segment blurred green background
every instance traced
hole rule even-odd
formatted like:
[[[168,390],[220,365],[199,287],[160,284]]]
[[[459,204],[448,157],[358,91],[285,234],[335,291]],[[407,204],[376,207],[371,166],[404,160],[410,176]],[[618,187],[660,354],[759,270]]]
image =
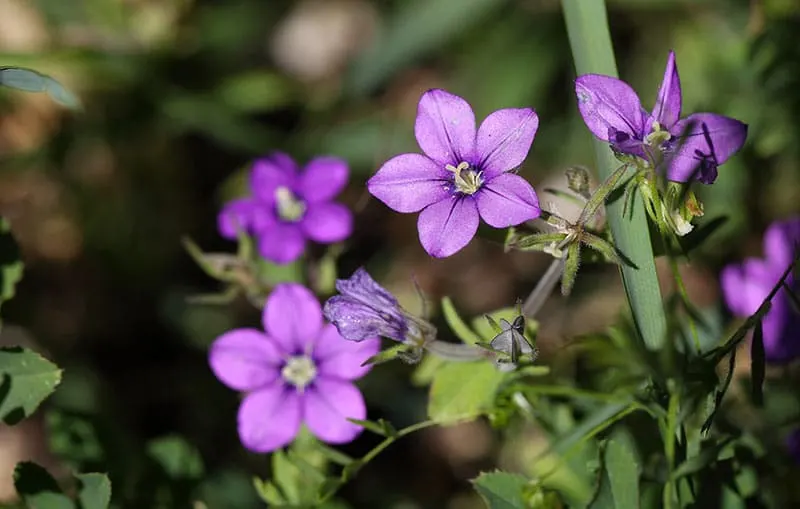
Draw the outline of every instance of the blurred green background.
[[[207,346],[222,330],[258,323],[258,313],[243,300],[226,307],[187,303],[187,296],[217,289],[184,252],[179,239],[188,234],[207,251],[232,251],[236,246],[218,237],[215,217],[222,203],[241,192],[249,161],[261,154],[282,149],[302,162],[318,154],[334,154],[350,161],[352,180],[342,199],[356,211],[356,230],[338,264],[344,276],[363,263],[412,310],[419,309],[410,276],[414,275],[433,302],[449,294],[463,315],[472,316],[508,305],[527,294],[548,263],[546,255],[502,252],[502,233],[486,230],[457,256],[444,260],[428,259],[416,238],[416,215],[398,215],[368,197],[362,184],[386,158],[400,152],[417,151],[412,126],[420,93],[431,87],[443,87],[471,101],[479,119],[498,108],[533,106],[540,116],[540,129],[522,173],[538,188],[543,205],[556,200],[540,190],[565,184],[562,172],[571,164],[592,164],[590,136],[577,114],[572,88],[574,73],[559,3],[553,0],[0,0],[0,66],[20,65],[52,75],[80,96],[86,109],[80,113],[67,112],[42,95],[0,91],[0,213],[9,218],[27,267],[15,299],[3,306],[2,344],[32,344],[66,369],[65,381],[39,418],[16,428],[0,427],[0,499],[12,497],[11,474],[15,462],[32,456],[57,471],[72,465],[110,471],[116,493],[135,507],[189,507],[189,501],[202,497],[210,507],[259,507],[249,477],[269,474],[268,460],[242,451],[235,434],[236,395],[215,381],[204,360]],[[709,111],[739,118],[751,126],[744,150],[721,169],[717,183],[701,190],[707,221],[723,215],[729,220],[684,270],[691,296],[721,319],[716,274],[724,263],[760,253],[762,229],[773,219],[800,212],[800,2],[793,0],[609,0],[609,17],[621,75],[638,90],[646,108],[652,107],[669,48],[677,52],[686,112]],[[535,430],[524,429],[504,444],[485,422],[422,432],[392,447],[342,490],[352,507],[465,509],[483,507],[466,480],[499,463],[530,472],[529,460],[540,445]],[[555,295],[546,306],[538,340],[546,361],[559,366],[562,347],[578,334],[599,330],[613,321],[624,301],[615,268],[586,265],[570,300]],[[386,417],[399,427],[425,418],[425,391],[410,384],[407,366],[390,364],[374,370],[362,383],[373,418]],[[162,437],[182,435],[200,451],[177,476],[182,481],[160,487],[155,480],[157,448],[181,447]],[[379,441],[367,434],[343,449],[357,456]],[[209,480],[198,482],[200,462]],[[665,292],[670,292],[668,270],[664,270]],[[137,502],[148,485],[148,502]]]

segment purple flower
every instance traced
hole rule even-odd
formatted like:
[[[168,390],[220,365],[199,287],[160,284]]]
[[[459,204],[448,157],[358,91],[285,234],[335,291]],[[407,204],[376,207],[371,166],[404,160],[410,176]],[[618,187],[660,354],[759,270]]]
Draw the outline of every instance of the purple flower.
[[[710,113],[696,113],[680,119],[682,94],[674,52],[670,51],[664,75],[653,110],[650,114],[645,111],[635,91],[626,82],[605,75],[589,74],[578,77],[575,85],[579,109],[586,125],[596,137],[609,143],[615,151],[652,160],[659,152],[663,153],[668,165],[666,175],[669,180],[683,182],[694,179],[706,184],[713,183],[717,176],[717,168],[743,146],[747,133],[747,125],[735,119]]]
[[[372,279],[363,268],[358,268],[348,280],[337,280],[336,288],[340,295],[333,296],[324,305],[324,316],[337,327],[339,332],[345,339],[358,342],[370,337],[381,336],[418,347],[423,345],[429,340],[434,338],[436,331],[432,325],[406,312],[392,295]]]
[[[346,207],[331,200],[346,186],[348,178],[348,167],[345,161],[331,157],[321,157],[311,160],[301,172],[289,155],[278,152],[257,160],[253,165],[250,177],[251,197],[234,200],[225,205],[218,217],[218,228],[222,236],[229,239],[237,239],[237,228],[257,237],[259,253],[266,259],[282,264],[296,260],[304,251],[306,238],[325,245],[347,239],[352,231],[352,215]]]
[[[222,335],[212,344],[209,354],[210,365],[217,378],[230,388],[246,393],[238,412],[238,430],[242,444],[251,451],[268,452],[282,447],[293,441],[303,422],[320,440],[330,443],[351,442],[363,429],[345,418],[366,419],[366,409],[363,397],[352,381],[365,375],[371,367],[361,364],[379,351],[378,338],[367,338],[359,343],[345,341],[332,324],[324,324],[319,303],[309,289],[294,283],[284,283],[276,286],[267,300],[263,315],[264,332],[249,328],[235,329]]]
[[[764,259],[749,258],[740,264],[733,264],[724,268],[721,275],[721,283],[726,303],[733,313],[739,316],[749,316],[755,313],[777,283],[793,259],[795,246],[800,240],[800,216],[787,220],[773,223],[764,235]],[[764,345],[766,358],[771,362],[786,362],[800,356],[800,316],[793,309],[789,296],[781,289],[772,300],[770,309],[762,321]],[[788,286],[794,288],[799,286],[791,274],[785,280]]]
[[[497,110],[488,116],[476,131],[474,113],[466,100],[442,90],[428,90],[420,99],[415,126],[415,135],[423,154],[401,154],[387,161],[367,183],[370,193],[398,212],[408,213],[421,211],[418,220],[419,238],[424,249],[433,257],[448,257],[466,246],[476,233],[480,216],[488,225],[499,228],[516,225],[539,216],[540,212],[537,196],[530,184],[518,175],[509,172],[521,164],[529,150],[538,127],[538,117],[531,108]]]

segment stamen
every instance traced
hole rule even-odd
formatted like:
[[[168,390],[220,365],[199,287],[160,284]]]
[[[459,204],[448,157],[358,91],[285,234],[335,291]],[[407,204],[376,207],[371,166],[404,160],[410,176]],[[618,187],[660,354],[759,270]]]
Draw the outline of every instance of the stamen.
[[[475,171],[469,163],[465,162],[461,162],[455,167],[449,164],[445,166],[445,169],[454,173],[454,183],[457,191],[462,192],[460,193],[471,195],[478,191],[483,182],[482,173],[481,171]]]
[[[301,391],[313,381],[317,374],[317,369],[312,359],[307,356],[295,356],[288,358],[285,365],[281,371],[282,378],[294,386]]]
[[[280,186],[275,191],[276,208],[279,217],[284,221],[293,222],[299,221],[304,215],[306,208],[305,203],[297,198],[288,187]]]

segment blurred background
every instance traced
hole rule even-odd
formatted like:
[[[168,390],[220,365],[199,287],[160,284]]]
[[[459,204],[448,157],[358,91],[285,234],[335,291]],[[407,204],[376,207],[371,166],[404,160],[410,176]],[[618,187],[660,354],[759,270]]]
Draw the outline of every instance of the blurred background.
[[[574,72],[558,0],[0,0],[0,66],[25,66],[53,76],[82,98],[84,112],[68,112],[43,95],[0,90],[0,213],[9,219],[27,267],[14,299],[3,306],[2,344],[26,344],[46,354],[66,370],[62,386],[37,417],[11,429],[0,424],[0,500],[13,499],[12,473],[15,462],[32,457],[57,472],[73,467],[110,472],[116,494],[133,507],[187,507],[201,497],[209,507],[260,507],[250,478],[270,474],[267,459],[243,451],[234,430],[238,396],[215,380],[206,363],[206,347],[221,331],[258,322],[258,313],[243,299],[226,306],[196,305],[186,298],[219,288],[192,262],[179,241],[188,234],[206,251],[234,251],[235,245],[218,237],[215,217],[222,203],[241,192],[251,159],[279,148],[303,162],[320,153],[345,157],[351,165],[351,183],[341,198],[356,212],[356,231],[338,262],[341,276],[364,264],[412,310],[421,309],[411,281],[414,275],[433,303],[450,294],[462,316],[477,316],[525,297],[549,263],[547,255],[502,252],[503,233],[487,229],[459,254],[443,261],[430,259],[418,244],[415,215],[396,214],[366,194],[363,183],[390,155],[418,150],[412,133],[417,101],[424,90],[439,86],[468,99],[479,119],[498,108],[533,106],[540,116],[540,129],[521,174],[535,184],[543,204],[556,200],[541,189],[566,186],[563,171],[573,164],[592,165],[590,136],[577,113],[572,86]],[[723,264],[761,251],[761,232],[771,220],[800,212],[800,1],[787,0],[607,0],[620,75],[635,87],[647,109],[653,105],[669,49],[675,49],[683,86],[684,112],[709,111],[739,118],[751,126],[745,149],[721,169],[717,183],[700,191],[706,214],[701,222],[727,215],[727,222],[683,269],[690,295],[722,328],[727,319],[719,301],[717,274]],[[467,480],[497,464],[532,473],[531,457],[542,447],[534,430],[522,429],[504,443],[487,423],[481,422],[421,432],[394,445],[341,491],[352,507],[469,509],[483,507]],[[544,360],[569,376],[568,344],[576,335],[604,329],[617,317],[624,299],[614,266],[585,265],[570,299],[553,296],[544,309],[538,340]],[[361,381],[373,418],[385,417],[399,427],[424,419],[426,392],[409,381],[410,367],[389,363]],[[181,482],[158,485],[159,455],[188,457],[172,474]],[[367,433],[343,450],[359,456],[379,441]],[[672,291],[668,270],[664,270],[665,293]]]

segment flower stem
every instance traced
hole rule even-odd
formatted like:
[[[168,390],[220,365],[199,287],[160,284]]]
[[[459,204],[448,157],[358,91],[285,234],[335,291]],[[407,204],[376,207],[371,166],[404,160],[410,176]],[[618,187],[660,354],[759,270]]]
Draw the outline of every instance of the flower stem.
[[[532,319],[540,310],[558,282],[562,274],[564,266],[564,258],[556,258],[551,263],[547,270],[535,287],[524,303],[522,309],[522,315]]]
[[[607,204],[608,220],[616,247],[633,263],[621,265],[622,280],[637,329],[647,348],[652,350],[659,349],[665,341],[666,321],[646,217],[641,199],[635,199],[631,205],[628,218],[623,215],[624,200],[616,200]],[[577,74],[595,73],[616,77],[617,71],[608,25],[604,0],[561,0]],[[604,180],[609,177],[619,164],[607,144],[594,139],[595,156],[600,178]]]

